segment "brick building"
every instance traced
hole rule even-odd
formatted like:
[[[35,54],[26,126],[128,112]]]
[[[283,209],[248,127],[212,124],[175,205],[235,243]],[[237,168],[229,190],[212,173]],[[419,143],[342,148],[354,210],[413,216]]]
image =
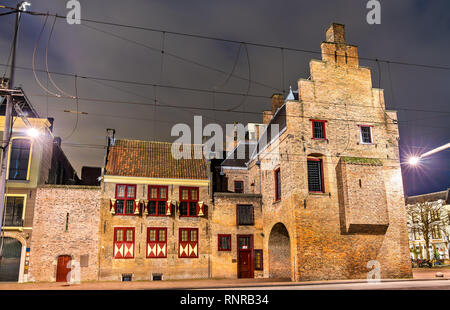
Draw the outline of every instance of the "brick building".
[[[77,175],[61,148],[60,139],[53,136],[53,118],[41,118],[35,110],[21,89],[17,89],[22,92],[22,96],[13,97],[13,103],[19,105],[21,109],[26,114],[30,125],[38,131],[39,135],[33,137],[28,134],[29,128],[13,109],[13,116],[14,120],[8,157],[6,188],[6,197],[3,226],[3,256],[0,262],[0,281],[27,281],[29,258],[32,253],[31,246],[34,211],[37,188],[44,184],[71,184],[79,182]],[[0,135],[3,135],[5,120],[6,99],[0,96]]]
[[[191,145],[191,159],[174,159],[171,154],[172,143],[114,139],[110,137],[101,187],[99,212],[92,216],[99,220],[97,229],[94,221],[84,228],[98,235],[98,253],[92,243],[89,254],[90,275],[96,267],[99,280],[137,280],[211,278],[246,278],[261,277],[288,278],[296,281],[309,280],[366,278],[368,261],[379,261],[383,278],[411,277],[406,219],[398,146],[399,137],[396,111],[386,111],[382,89],[373,88],[370,69],[359,66],[357,47],[346,43],[344,25],[332,24],[326,33],[326,41],[321,44],[322,60],[310,60],[311,78],[298,80],[298,89],[292,91],[286,99],[280,93],[272,96],[271,109],[263,113],[262,125],[253,123],[246,142],[236,141],[225,160],[208,160],[195,154],[202,151],[201,146]],[[87,255],[76,244],[72,255]],[[91,259],[98,254],[98,264],[90,265]],[[50,189],[45,188],[42,194],[44,200]],[[55,258],[48,255],[46,265]],[[235,158],[238,153],[244,154],[243,158]]]

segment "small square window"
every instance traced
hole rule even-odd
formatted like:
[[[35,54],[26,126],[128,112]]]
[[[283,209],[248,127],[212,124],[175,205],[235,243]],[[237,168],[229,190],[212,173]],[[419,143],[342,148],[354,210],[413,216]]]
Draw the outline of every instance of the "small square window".
[[[237,193],[243,193],[243,181],[234,181],[234,192]]]
[[[164,230],[159,230],[159,242],[165,242],[166,240],[166,231]]]
[[[231,235],[227,234],[229,235],[218,235],[218,251],[231,251]]]
[[[191,234],[190,234],[191,236],[191,240],[189,241],[193,242],[196,242],[197,240],[197,231],[195,230],[191,230]]]
[[[134,231],[132,229],[128,229],[126,233],[126,241],[129,242],[133,242],[133,235]]]
[[[182,197],[180,197],[184,200],[188,200],[189,199],[188,192],[189,194],[188,189],[183,189],[182,192]]]
[[[263,250],[254,250],[254,258],[255,260],[254,265],[254,269],[257,270],[263,270]]]
[[[122,242],[123,240],[123,230],[119,229],[117,229],[116,232],[116,242]]]
[[[321,140],[326,139],[325,122],[327,121],[317,120],[310,120],[312,121],[312,125],[313,139],[317,139]]]
[[[361,134],[361,142],[367,144],[371,144],[373,140],[372,139],[372,127],[370,126],[362,126],[361,124],[360,128]]]
[[[119,198],[125,198],[125,190],[126,186],[124,185],[118,185],[117,188],[117,193],[116,197]]]
[[[182,230],[181,233],[181,241],[183,242],[187,242],[188,240],[188,231],[186,230]]]
[[[156,241],[156,230],[154,229],[150,229],[149,232],[149,241]]]

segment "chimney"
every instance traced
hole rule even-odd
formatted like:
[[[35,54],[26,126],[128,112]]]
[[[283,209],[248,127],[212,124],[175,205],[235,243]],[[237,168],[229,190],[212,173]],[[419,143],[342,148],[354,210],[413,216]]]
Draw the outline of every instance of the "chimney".
[[[61,147],[61,138],[59,137],[55,137],[54,140],[54,144],[59,145],[57,146]]]
[[[272,95],[271,100],[272,111],[272,115],[275,115],[275,113],[279,107],[280,108],[284,103],[284,95],[282,94],[276,93]]]
[[[110,146],[114,146],[115,142],[115,129],[111,129],[109,128],[105,131],[107,131],[107,147],[109,148]]]
[[[326,32],[326,41],[331,43],[346,44],[345,33],[345,25],[336,23],[332,23]]]
[[[273,116],[272,111],[268,110],[264,111],[263,112],[263,124],[269,124],[270,121],[272,117]]]
[[[357,68],[359,67],[358,50],[357,46],[346,44],[345,26],[337,23],[332,23],[326,32],[326,41],[322,42],[321,46],[322,54],[322,60],[330,64],[342,67],[350,67]]]

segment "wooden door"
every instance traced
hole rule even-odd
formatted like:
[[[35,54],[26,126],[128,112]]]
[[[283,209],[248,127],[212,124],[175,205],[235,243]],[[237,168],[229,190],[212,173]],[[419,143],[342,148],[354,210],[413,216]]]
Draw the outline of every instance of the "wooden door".
[[[253,235],[237,235],[238,269],[238,278],[254,278],[253,253]]]
[[[56,282],[67,282],[67,276],[71,269],[70,267],[71,257],[67,255],[63,255],[58,257],[57,268]]]

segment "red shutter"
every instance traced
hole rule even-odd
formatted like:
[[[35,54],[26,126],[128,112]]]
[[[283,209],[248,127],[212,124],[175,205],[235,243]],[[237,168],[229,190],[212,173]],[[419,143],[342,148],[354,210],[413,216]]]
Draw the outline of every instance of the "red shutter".
[[[167,256],[167,228],[157,228],[149,227],[147,231],[147,248],[146,250],[147,254],[147,258],[166,258]],[[151,230],[155,231],[155,239],[154,241],[150,241],[150,231],[153,231]],[[160,231],[164,231],[164,240],[160,240]]]

